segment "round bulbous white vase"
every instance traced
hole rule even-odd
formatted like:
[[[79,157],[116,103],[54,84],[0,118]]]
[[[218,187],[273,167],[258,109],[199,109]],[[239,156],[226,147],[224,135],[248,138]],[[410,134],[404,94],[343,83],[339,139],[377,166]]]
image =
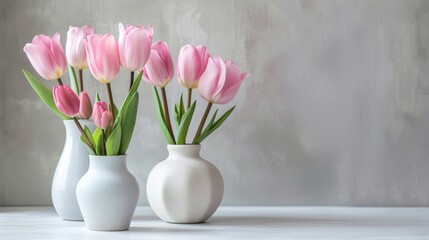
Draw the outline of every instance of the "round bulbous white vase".
[[[66,131],[66,138],[64,147],[60,158],[56,168],[52,183],[51,194],[53,204],[56,211],[61,218],[65,220],[82,221],[83,219],[76,197],[76,185],[83,175],[88,171],[89,161],[89,153],[84,144],[80,138],[81,134],[78,129],[73,120],[65,120],[63,121]],[[82,126],[86,125],[92,132],[96,128],[93,122],[89,120],[79,120]]]
[[[156,165],[151,171],[148,177],[147,184],[147,195],[150,206],[154,211],[163,221],[171,223],[197,223],[204,222],[213,215],[220,204],[223,196],[224,188],[224,184],[222,176],[219,170],[211,163],[205,160],[200,157],[200,145],[167,145],[169,154],[168,158]]]
[[[139,194],[139,187],[135,177],[128,171],[126,160],[126,155],[112,156],[98,156],[90,155],[90,163],[88,172],[82,177],[77,186],[77,197],[80,208],[82,212],[85,223],[87,229],[99,231],[117,231],[126,230],[130,227],[131,220],[137,205]]]

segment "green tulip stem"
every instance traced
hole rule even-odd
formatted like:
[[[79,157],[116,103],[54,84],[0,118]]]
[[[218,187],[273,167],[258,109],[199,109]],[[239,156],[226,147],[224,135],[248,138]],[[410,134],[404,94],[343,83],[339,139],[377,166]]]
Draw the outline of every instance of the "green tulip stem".
[[[73,117],[73,119],[80,132],[84,139],[86,144],[90,147],[93,152],[95,152],[95,148],[89,139],[89,138],[84,130],[76,117]]]
[[[59,85],[63,85],[63,83],[61,79],[62,78],[58,78],[57,80]]]
[[[106,83],[108,92],[108,94],[110,105],[111,113],[112,111],[112,113],[114,123],[116,119],[115,118],[115,112],[113,98],[112,92],[111,88],[110,83]]]
[[[130,76],[130,82],[129,89],[130,91],[132,87],[134,82],[134,71],[131,71]]]
[[[187,109],[189,109],[191,104],[192,94],[192,88],[188,88],[188,92],[187,105]]]
[[[101,129],[101,153],[102,155],[106,155],[105,145],[104,136],[105,132],[104,129]]]
[[[209,113],[213,104],[214,103],[208,102],[208,104],[205,111],[198,128],[196,134],[194,138],[193,143],[197,142],[196,141],[200,136],[204,126]]]
[[[79,69],[79,91],[82,92],[84,91],[83,80],[83,70],[81,69]]]
[[[174,134],[172,128],[169,112],[167,100],[165,87],[161,87],[162,98],[163,100],[164,112],[166,123],[167,128],[173,140],[174,138],[175,140]]]

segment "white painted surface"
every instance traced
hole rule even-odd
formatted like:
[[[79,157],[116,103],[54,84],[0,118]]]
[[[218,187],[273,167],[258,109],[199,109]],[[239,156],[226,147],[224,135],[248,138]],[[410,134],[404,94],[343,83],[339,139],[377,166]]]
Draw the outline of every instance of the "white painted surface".
[[[85,229],[83,222],[73,222],[60,220],[51,207],[7,207],[0,209],[0,239],[5,240],[31,239],[36,240],[94,239],[113,240],[117,239],[186,240],[202,239],[209,240],[249,240],[253,239],[274,240],[298,239],[303,240],[353,240],[357,239],[374,240],[429,240],[429,208],[340,208],[288,207],[222,207],[204,224],[171,224],[163,222],[156,217],[150,208],[140,206],[136,211],[129,231],[117,232],[94,232]]]

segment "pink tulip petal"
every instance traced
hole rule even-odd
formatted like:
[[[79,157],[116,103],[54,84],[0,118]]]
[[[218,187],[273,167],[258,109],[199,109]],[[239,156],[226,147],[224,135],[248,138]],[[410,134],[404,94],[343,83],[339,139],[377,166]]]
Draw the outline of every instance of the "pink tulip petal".
[[[142,69],[146,63],[149,57],[151,48],[151,41],[145,30],[141,28],[135,28],[128,33],[124,45],[124,49],[122,49],[122,54],[126,63],[122,65],[131,71],[136,71]]]
[[[214,92],[213,96],[215,96],[221,92],[222,90],[226,81],[226,67],[225,62],[219,57],[221,56],[215,56],[213,59],[214,62],[218,72],[219,72],[219,75],[217,83],[215,92]]]
[[[205,46],[199,45],[201,46],[197,46],[196,49],[198,51],[200,58],[200,72],[198,78],[200,77],[205,70],[208,62],[208,60],[210,56],[208,52],[207,51]]]
[[[125,45],[126,31],[126,30],[123,24],[121,23],[118,24],[119,31],[118,48],[119,52],[122,53],[124,52]],[[124,54],[120,54],[120,61],[122,66],[124,67],[126,66],[126,62],[125,59]]]
[[[165,86],[168,82],[165,81],[165,79],[168,79],[168,74],[165,63],[163,61],[159,55],[157,51],[153,50],[152,49],[150,57],[147,63],[146,64],[146,70],[147,82],[151,84],[156,86],[161,87]]]
[[[100,127],[103,129],[105,129],[113,123],[113,116],[111,112],[109,111],[104,111],[102,114],[102,116],[100,122]]]
[[[214,100],[215,103],[220,104],[225,104],[231,101],[236,95],[240,87],[242,81],[240,79],[240,82],[231,87],[224,92],[222,92],[215,96],[213,100]]]
[[[200,76],[201,61],[199,53],[196,48],[188,44],[181,48],[179,55],[178,63],[177,67],[178,77],[181,84],[187,88],[196,88],[198,85],[198,80]]]
[[[159,56],[165,64],[169,77],[174,75],[174,67],[168,46],[165,42],[159,41],[152,45],[152,49],[156,50],[158,52]]]
[[[47,48],[29,43],[25,45],[24,50],[30,62],[38,73],[39,75],[48,80],[56,80],[57,78],[56,74],[55,73],[55,67],[53,62],[52,61],[52,55]]]
[[[59,71],[61,71],[57,73],[57,78],[60,78],[67,68],[67,63],[64,51],[61,44],[60,39],[60,34],[57,32],[52,38],[50,49],[52,53],[53,57],[53,61],[56,63],[54,64],[60,68]]]
[[[61,112],[70,117],[72,117],[76,116],[79,112],[79,108],[80,102],[78,97],[71,88],[66,85],[62,85],[58,86],[53,87],[53,93],[54,101],[57,107]]]
[[[212,97],[213,97],[216,90],[217,82],[219,81],[219,77],[220,73],[218,68],[212,58],[208,59],[208,63],[205,71],[200,78],[198,86],[198,89],[201,96],[208,101],[211,101]]]

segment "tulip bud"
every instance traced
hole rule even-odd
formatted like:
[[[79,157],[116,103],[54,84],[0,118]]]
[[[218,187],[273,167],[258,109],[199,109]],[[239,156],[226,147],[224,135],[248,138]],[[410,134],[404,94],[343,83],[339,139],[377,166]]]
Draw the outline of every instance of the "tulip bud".
[[[113,125],[113,116],[111,112],[109,111],[104,111],[102,115],[100,123],[100,127],[103,129],[106,129],[108,126]]]
[[[241,84],[244,79],[248,77],[248,73],[241,73],[237,65],[229,60],[225,62],[218,56],[209,59],[207,66],[205,71],[200,78],[198,87],[200,95],[205,99],[211,103],[225,104],[232,100],[236,95]]]
[[[79,98],[75,93],[69,86],[65,85],[61,85],[53,87],[53,95],[54,101],[57,107],[61,112],[70,117],[75,117],[79,112],[79,108],[80,102]]]
[[[120,68],[120,63],[117,43],[114,38],[111,34],[101,35],[97,34],[93,34],[88,36],[84,43],[86,51],[88,64],[90,71],[95,78],[99,81],[103,83],[109,83],[118,75]]]
[[[67,63],[63,48],[62,47],[60,41],[60,34],[56,33],[52,38],[48,36],[44,35],[39,35],[34,37],[31,43],[27,43],[23,49],[32,65],[39,74],[41,76],[47,80],[56,80],[62,76],[65,72],[67,67]]]
[[[93,109],[92,117],[93,121],[97,127],[99,127],[103,129],[106,129],[108,126],[113,125],[113,117],[112,113],[108,110],[107,104],[104,102],[95,102]]]
[[[179,54],[177,66],[177,73],[178,81],[185,87],[189,89],[196,88],[198,87],[198,82],[201,76],[205,70],[208,62],[209,57],[210,57],[206,50],[206,46],[199,46],[195,47],[189,44],[182,47]]]
[[[148,59],[150,54],[153,34],[153,29],[150,25],[146,29],[142,26],[135,26],[127,25],[126,29],[123,24],[119,22],[119,34],[118,47],[121,65],[125,68],[132,72],[142,70]]]
[[[163,87],[167,85],[172,79],[174,74],[173,63],[169,49],[166,43],[160,41],[153,44],[151,52],[149,59],[146,64],[144,70],[143,79],[148,83],[155,86],[159,87]]]
[[[81,119],[88,119],[91,117],[92,111],[92,106],[91,101],[87,92],[85,91],[84,91],[80,93],[79,98],[80,100],[79,115]]]
[[[66,50],[66,55],[68,63],[76,69],[80,70],[84,69],[88,67],[87,60],[86,52],[85,50],[84,41],[88,35],[93,34],[93,28],[89,26],[85,26],[81,28],[75,27],[70,26],[67,33]]]

